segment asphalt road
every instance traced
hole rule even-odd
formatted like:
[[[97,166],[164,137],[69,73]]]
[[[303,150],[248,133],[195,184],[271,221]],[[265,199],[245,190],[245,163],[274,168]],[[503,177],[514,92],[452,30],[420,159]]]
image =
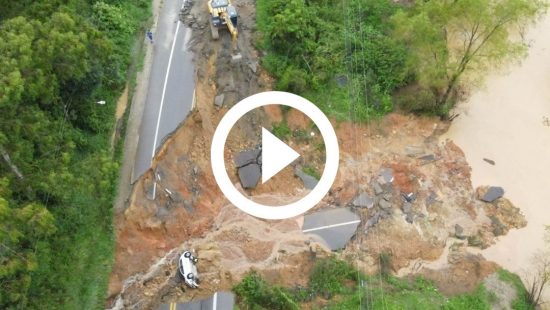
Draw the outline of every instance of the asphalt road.
[[[192,61],[192,53],[185,48],[191,36],[191,30],[183,25],[179,20],[179,13],[186,0],[165,0],[160,13],[156,29],[153,29],[153,57],[151,67],[147,97],[140,129],[138,146],[132,176],[132,183],[136,181],[151,165],[154,156],[157,150],[167,136],[172,133],[187,116],[192,108],[194,97],[194,69]]]
[[[355,233],[356,230],[360,222],[360,218],[352,211],[348,208],[339,208],[333,209],[325,210],[305,215],[302,230],[305,233],[315,234],[324,240],[331,250],[337,250],[343,248]]]
[[[232,293],[222,292],[217,292],[211,297],[207,299],[199,301],[184,304],[180,303],[176,303],[166,304],[160,306],[159,310],[233,310],[234,307],[235,297]]]

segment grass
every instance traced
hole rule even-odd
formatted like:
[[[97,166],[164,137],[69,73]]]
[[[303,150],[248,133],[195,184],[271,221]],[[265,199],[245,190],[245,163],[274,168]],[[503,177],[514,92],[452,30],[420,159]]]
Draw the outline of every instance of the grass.
[[[290,129],[286,120],[283,120],[283,121],[275,123],[272,124],[272,133],[278,138],[282,140],[287,140],[291,137],[292,133],[291,129]]]
[[[495,295],[488,292],[482,284],[473,292],[450,297],[446,297],[436,288],[432,282],[421,277],[409,278],[399,278],[389,275],[366,276],[347,263],[332,257],[318,260],[311,272],[308,287],[302,287],[286,288],[270,285],[256,272],[249,273],[234,289],[238,297],[238,309],[301,309],[307,302],[308,308],[316,309],[320,308],[325,309],[343,310],[366,309],[385,309],[396,310],[400,309],[425,310],[435,309],[454,310],[480,310],[491,309],[491,305],[495,300]],[[499,273],[502,279],[511,283],[519,290],[526,290],[517,276],[502,269]],[[532,309],[519,307],[516,300],[513,305],[513,309]]]
[[[500,280],[510,284],[516,289],[517,295],[516,299],[512,303],[512,309],[517,310],[526,310],[535,309],[528,303],[528,293],[521,280],[517,275],[510,272],[504,269],[499,269],[498,273]]]
[[[320,180],[321,176],[318,171],[318,170],[311,166],[307,165],[303,167],[302,166],[302,171],[307,174],[313,177],[318,180]]]

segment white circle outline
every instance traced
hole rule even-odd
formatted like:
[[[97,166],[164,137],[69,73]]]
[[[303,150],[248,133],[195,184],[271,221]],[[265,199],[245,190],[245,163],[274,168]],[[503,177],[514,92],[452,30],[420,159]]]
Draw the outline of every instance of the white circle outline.
[[[244,212],[256,217],[266,219],[284,219],[297,216],[305,212],[320,202],[331,187],[337,174],[339,162],[339,150],[338,141],[334,130],[329,120],[321,110],[307,99],[291,93],[276,91],[267,91],[250,96],[240,101],[225,114],[216,128],[211,145],[211,164],[213,173],[218,186],[229,201]],[[286,105],[299,110],[311,119],[317,126],[320,131],[325,143],[326,157],[324,172],[315,188],[302,199],[286,205],[273,207],[254,202],[246,197],[234,187],[226,171],[224,156],[225,145],[229,132],[236,122],[249,111],[262,106],[274,104]]]

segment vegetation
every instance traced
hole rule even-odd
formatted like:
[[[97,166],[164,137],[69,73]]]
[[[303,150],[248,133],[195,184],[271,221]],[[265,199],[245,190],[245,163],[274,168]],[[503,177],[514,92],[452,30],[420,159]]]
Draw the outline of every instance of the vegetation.
[[[114,125],[114,112],[117,99],[125,85],[135,35],[150,14],[149,1],[143,0],[75,0],[71,1],[49,0],[36,1],[26,0],[16,1],[0,0],[0,33],[3,38],[0,42],[0,204],[0,309],[86,309],[103,308],[113,252],[112,207],[118,172],[118,163],[109,142]],[[105,105],[95,104],[101,100],[107,101]]]
[[[473,69],[478,74],[490,67],[496,66],[507,60],[516,59],[526,51],[526,43],[511,40],[510,31],[518,29],[527,23],[533,21],[546,7],[546,0],[464,0],[458,1],[444,0],[442,1],[420,1],[410,10],[397,12],[392,18],[395,26],[394,37],[404,41],[410,48],[409,66],[415,67],[415,84],[419,88],[413,88],[415,92],[424,94],[434,100],[407,102],[409,110],[426,110],[436,109],[447,112],[451,97],[456,90],[464,73]]]
[[[406,279],[396,278],[390,275],[365,276],[348,264],[334,258],[326,258],[318,261],[311,273],[308,287],[286,288],[270,285],[256,272],[249,273],[234,289],[241,309],[300,309],[305,302],[310,306],[323,305],[322,309],[414,309],[481,310],[490,309],[496,297],[490,293],[481,285],[472,293],[449,297],[443,296],[431,282],[421,277]],[[518,277],[505,271],[500,271],[501,275],[512,281],[521,292],[526,292]],[[533,309],[517,299],[513,305],[513,309]]]
[[[414,5],[406,6],[387,0],[352,0],[335,2],[326,0],[261,0],[257,2],[258,27],[263,36],[259,43],[260,47],[270,52],[263,59],[263,64],[277,79],[276,88],[303,95],[320,106],[326,112],[341,119],[361,121],[390,112],[395,104],[407,111],[445,115],[452,104],[462,77],[469,71],[482,72],[490,66],[495,66],[509,59],[516,59],[525,53],[525,44],[511,40],[511,32],[534,20],[546,7],[546,0],[468,0],[416,1]]]
[[[272,124],[272,133],[278,138],[282,140],[288,140],[292,133],[291,129],[290,129],[286,120],[283,120],[283,121],[275,123]]]
[[[302,171],[306,174],[313,177],[318,180],[320,180],[321,176],[319,172],[316,168],[309,165],[306,165],[302,167]]]
[[[512,303],[512,308],[515,310],[519,310],[536,309],[537,304],[532,303],[532,299],[519,276],[501,268],[498,272],[500,280],[501,280],[510,284],[515,288],[517,295],[516,299]]]

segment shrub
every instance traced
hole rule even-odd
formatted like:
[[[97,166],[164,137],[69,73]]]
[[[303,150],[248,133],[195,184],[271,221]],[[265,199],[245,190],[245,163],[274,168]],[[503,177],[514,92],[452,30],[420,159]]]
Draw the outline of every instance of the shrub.
[[[292,132],[290,128],[288,127],[288,123],[284,120],[282,121],[277,123],[273,123],[272,126],[272,133],[277,137],[282,140],[286,140],[291,136]]]
[[[252,271],[238,284],[232,290],[241,298],[241,302],[253,309],[261,307],[269,309],[276,309],[286,310],[299,309],[298,305],[292,300],[289,293],[282,288],[275,286],[271,286],[256,272]]]

